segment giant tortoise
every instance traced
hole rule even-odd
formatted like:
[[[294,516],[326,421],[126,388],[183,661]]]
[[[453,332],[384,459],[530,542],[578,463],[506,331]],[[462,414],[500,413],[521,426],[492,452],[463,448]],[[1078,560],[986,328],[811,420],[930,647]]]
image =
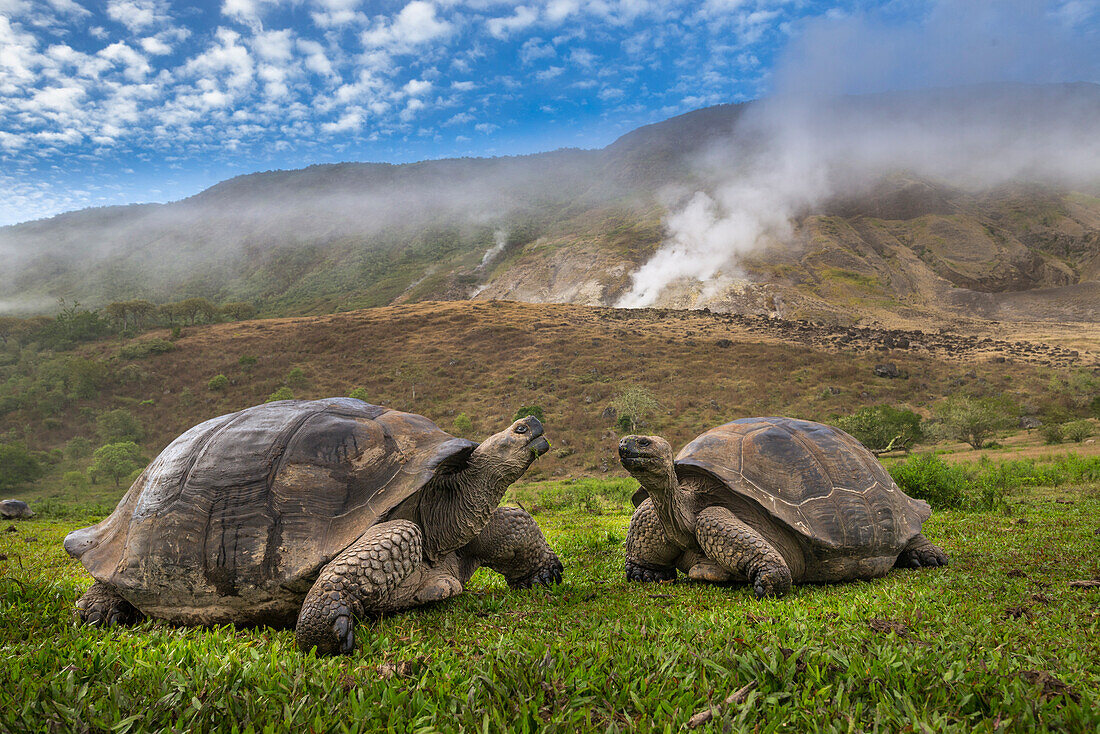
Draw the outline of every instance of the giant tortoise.
[[[792,582],[832,582],[879,577],[895,567],[943,566],[949,562],[944,552],[921,534],[921,524],[931,516],[930,506],[903,493],[868,449],[841,430],[814,422],[778,417],[740,419],[709,430],[685,446],[674,460],[669,442],[657,436],[627,436],[619,442],[620,463],[641,483],[626,541],[626,572],[628,580],[655,581],[675,579],[678,569],[693,579],[715,583],[750,582],[758,596],[787,593]]]
[[[400,610],[457,595],[480,565],[501,573],[512,588],[560,582],[562,566],[532,518],[520,508],[497,507],[505,491],[549,445],[539,421],[529,415],[479,444],[450,436],[426,418],[344,397],[313,401],[277,401],[208,420],[179,436],[144,470],[110,516],[98,524],[69,533],[63,545],[97,580],[77,604],[79,617],[89,624],[129,623],[144,615],[184,624],[295,624],[298,647],[324,654],[347,653],[354,649],[354,618]]]

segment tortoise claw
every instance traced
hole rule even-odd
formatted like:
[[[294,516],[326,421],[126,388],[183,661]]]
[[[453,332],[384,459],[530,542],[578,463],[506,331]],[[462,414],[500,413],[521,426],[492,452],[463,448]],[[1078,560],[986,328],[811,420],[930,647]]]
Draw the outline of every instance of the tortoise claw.
[[[562,583],[563,565],[555,554],[551,561],[531,574],[508,582],[511,589],[523,589],[530,588],[535,585],[546,586]]]
[[[752,580],[754,591],[758,598],[783,596],[790,590],[792,582],[790,571],[786,567],[778,569],[764,569],[754,574]]]
[[[347,655],[353,653],[355,646],[355,640],[354,625],[350,617],[341,614],[334,622],[333,627],[337,641],[337,646],[339,654]]]
[[[677,573],[675,568],[653,569],[642,566],[627,559],[625,566],[626,577],[628,581],[632,581],[646,583],[655,583],[675,580]]]

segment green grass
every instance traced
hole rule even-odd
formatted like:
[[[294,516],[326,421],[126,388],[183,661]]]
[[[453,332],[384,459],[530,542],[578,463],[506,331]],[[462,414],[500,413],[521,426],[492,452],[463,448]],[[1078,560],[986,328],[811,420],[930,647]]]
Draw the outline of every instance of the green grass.
[[[566,566],[565,584],[552,589],[510,592],[495,575],[480,570],[464,595],[440,605],[357,626],[358,648],[350,658],[319,659],[297,653],[291,632],[268,629],[188,629],[155,622],[106,631],[76,626],[71,606],[91,580],[59,547],[64,535],[83,521],[47,519],[18,523],[16,532],[0,532],[0,731],[532,731],[681,731],[690,717],[753,680],[758,686],[740,706],[723,707],[707,726],[714,731],[1095,731],[1100,724],[1100,591],[1069,586],[1071,581],[1098,577],[1100,498],[1094,485],[1023,489],[1009,496],[1014,514],[936,512],[924,529],[947,549],[953,562],[946,570],[898,571],[874,582],[798,587],[784,600],[755,600],[746,587],[719,588],[683,583],[656,586],[624,583],[622,542],[629,516],[609,499],[599,516],[573,509],[540,512],[537,518]],[[626,490],[611,486],[598,496],[615,498]]]

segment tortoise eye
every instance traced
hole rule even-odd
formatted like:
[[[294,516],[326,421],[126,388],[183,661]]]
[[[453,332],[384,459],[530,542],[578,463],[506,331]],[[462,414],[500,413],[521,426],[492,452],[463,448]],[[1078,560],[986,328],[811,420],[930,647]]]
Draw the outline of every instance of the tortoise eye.
[[[638,445],[642,447],[646,447],[650,445],[651,442],[647,439],[639,439],[637,442]]]
[[[528,429],[527,424],[520,424],[515,428],[515,432],[521,434],[526,433]]]

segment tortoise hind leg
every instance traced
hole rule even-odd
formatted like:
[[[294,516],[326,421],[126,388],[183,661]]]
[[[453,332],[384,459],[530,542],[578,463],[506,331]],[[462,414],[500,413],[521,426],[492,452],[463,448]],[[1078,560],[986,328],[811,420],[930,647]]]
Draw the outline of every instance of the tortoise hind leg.
[[[780,596],[789,591],[792,581],[791,570],[782,556],[768,540],[726,508],[712,505],[699,513],[696,525],[696,538],[705,555],[732,573],[750,579],[757,597]]]
[[[922,534],[918,534],[908,544],[899,555],[895,563],[895,568],[913,568],[947,566],[949,560],[942,548],[933,544]]]
[[[112,587],[97,581],[88,590],[76,603],[76,614],[83,623],[93,626],[112,626],[117,624],[126,625],[133,624],[141,620],[143,616],[140,611],[121,596]]]
[[[324,566],[304,602],[296,624],[296,640],[300,651],[306,652],[315,647],[320,655],[347,654],[355,649],[354,622],[356,617],[386,609],[395,590],[422,562],[422,538],[420,529],[413,523],[405,520],[396,520],[371,527],[359,539]]]

